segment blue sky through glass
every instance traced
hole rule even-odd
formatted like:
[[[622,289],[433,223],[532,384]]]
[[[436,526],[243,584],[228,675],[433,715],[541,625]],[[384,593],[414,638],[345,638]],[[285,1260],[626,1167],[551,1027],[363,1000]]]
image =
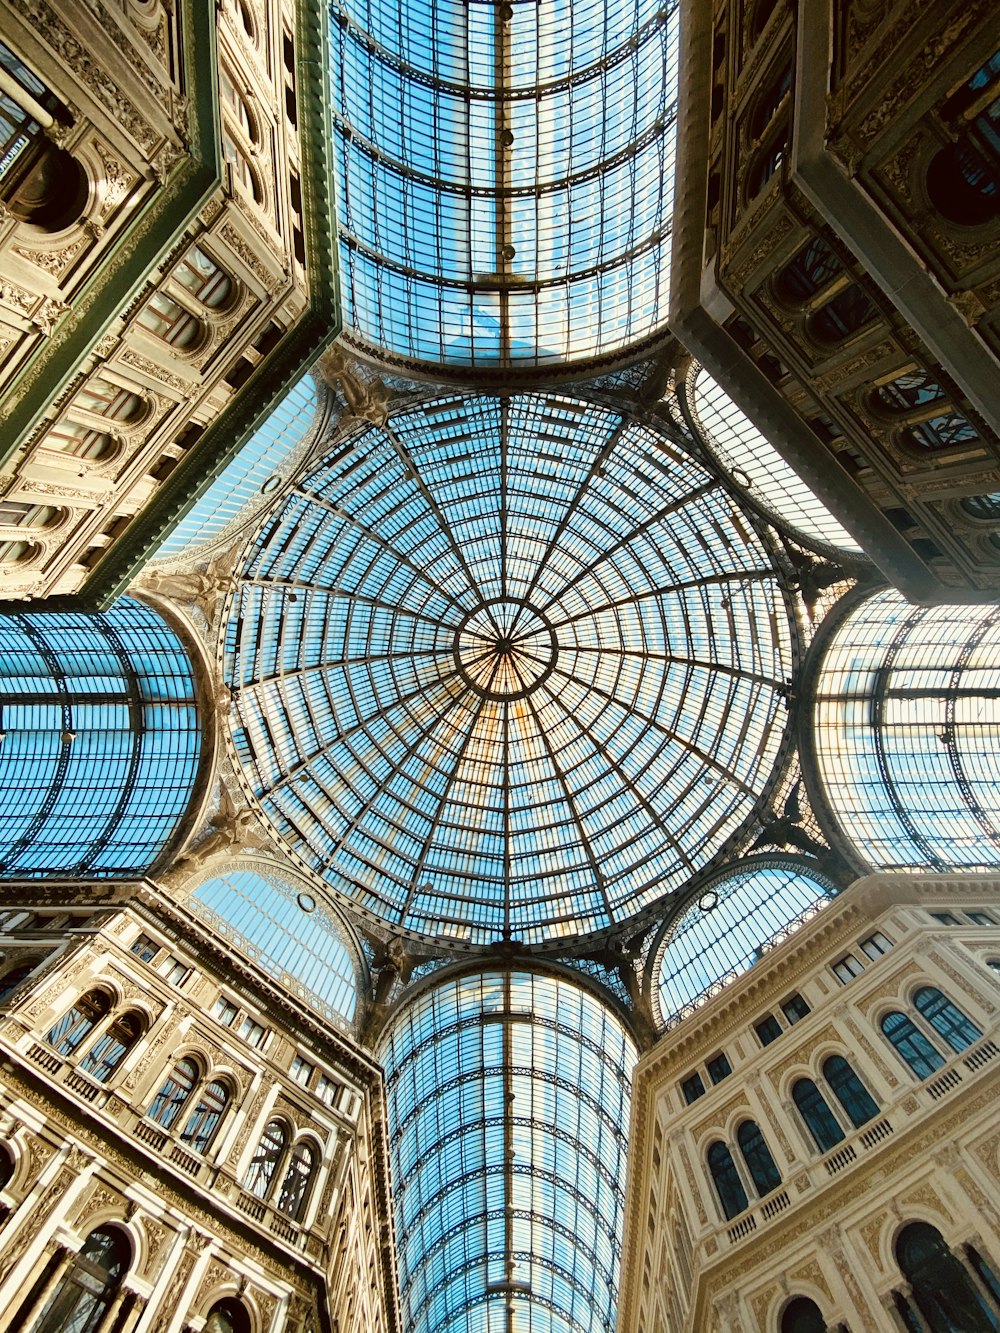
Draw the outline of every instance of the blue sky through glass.
[[[323,1016],[342,1023],[352,1023],[358,1002],[354,960],[331,913],[315,901],[310,911],[303,911],[296,888],[262,871],[235,867],[200,884],[191,897],[191,907],[211,923],[234,947],[291,988]]]
[[[331,6],[331,76],[338,154],[338,200],[345,323],[364,341],[406,358],[475,366],[547,363],[614,354],[661,328],[666,317],[677,78],[677,7],[648,0],[560,0],[507,6],[452,0],[344,0]]]
[[[637,1049],[619,1021],[593,996],[567,982],[545,975],[485,973],[448,981],[410,1003],[394,1021],[381,1053],[386,1075],[404,1325],[409,1333],[506,1333],[512,1327],[525,1333],[613,1333],[616,1313],[631,1082]]]
[[[341,445],[294,491],[266,525],[250,557],[226,635],[226,670],[237,693],[232,734],[251,789],[280,835],[311,868],[381,916],[415,930],[480,944],[507,936],[537,943],[614,924],[683,883],[745,825],[772,779],[787,721],[782,691],[793,667],[789,616],[768,552],[714,478],[650,429],[604,407],[557,395],[513,397],[443,398],[421,405]]]

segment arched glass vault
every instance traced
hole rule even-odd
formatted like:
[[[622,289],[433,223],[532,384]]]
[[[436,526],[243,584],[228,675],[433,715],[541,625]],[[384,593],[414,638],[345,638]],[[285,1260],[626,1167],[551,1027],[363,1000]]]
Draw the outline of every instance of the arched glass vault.
[[[450,979],[418,995],[394,1020],[380,1051],[386,1074],[404,1327],[411,1333],[611,1333],[615,1326],[632,1069],[638,1053],[621,1021],[591,993],[565,979],[519,971],[490,971]]]
[[[667,301],[676,101],[678,10],[677,0],[515,0],[507,4],[462,0],[335,0],[331,7],[331,80],[338,159],[338,214],[346,337],[405,363],[490,370],[611,361],[663,329]]]
[[[768,547],[715,478],[653,430],[603,406],[562,396],[439,397],[339,444],[278,508],[251,550],[225,633],[225,666],[235,697],[231,736],[251,793],[289,849],[331,885],[388,921],[417,932],[481,945],[508,938],[536,945],[611,927],[683,884],[745,827],[773,782],[786,731],[785,691],[795,660],[790,614]]]
[[[815,808],[853,844],[857,854],[874,869],[985,869],[1000,864],[1000,608],[967,606],[914,607],[892,590],[875,594],[851,609],[830,635],[816,673],[811,740],[819,783]]]
[[[193,667],[184,645],[155,609],[125,598],[107,612],[6,613],[0,617],[0,832],[0,874],[4,877],[126,877],[145,873],[168,844],[192,798],[203,742],[197,714]]]

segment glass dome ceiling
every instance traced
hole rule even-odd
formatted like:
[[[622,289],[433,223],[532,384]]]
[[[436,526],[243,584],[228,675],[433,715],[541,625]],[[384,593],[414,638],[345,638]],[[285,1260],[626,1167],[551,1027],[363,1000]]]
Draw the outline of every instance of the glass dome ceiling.
[[[468,0],[335,0],[331,7],[331,88],[337,158],[340,255],[346,336],[399,361],[477,369],[548,366],[619,356],[663,329],[667,302],[677,77],[678,4],[670,0],[545,0],[541,3],[479,3]]]
[[[609,928],[682,885],[742,830],[774,780],[786,726],[784,694],[795,656],[791,620],[766,546],[719,481],[651,429],[608,408],[561,395],[438,397],[340,443],[287,497],[257,537],[231,605],[225,637],[225,670],[234,690],[232,737],[250,792],[298,862],[384,920],[424,935],[478,944],[510,939],[537,944]]]

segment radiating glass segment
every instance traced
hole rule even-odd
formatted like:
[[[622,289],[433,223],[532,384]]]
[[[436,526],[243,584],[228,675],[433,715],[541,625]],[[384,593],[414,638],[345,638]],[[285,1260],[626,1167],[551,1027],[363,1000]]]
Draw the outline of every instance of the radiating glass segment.
[[[875,869],[986,869],[1000,864],[1000,608],[959,606],[913,607],[894,591],[876,593],[851,613],[833,635],[818,674],[813,720],[816,757],[828,813],[867,863]]]
[[[0,617],[0,859],[2,877],[125,877],[145,872],[167,845],[191,798],[202,747],[192,667],[183,644],[155,610],[124,597],[105,613],[6,613]]]
[[[249,517],[256,506],[266,503],[266,496],[280,486],[285,465],[308,435],[316,419],[317,391],[311,375],[305,374],[272,411],[219,476],[176,526],[157,550],[157,558],[167,558],[219,537],[228,526],[245,513]]]
[[[666,938],[656,965],[657,987],[662,1022],[669,1027],[677,1024],[759,961],[763,948],[790,932],[816,912],[832,894],[832,886],[823,877],[789,864],[758,865],[715,879],[681,915]]]
[[[237,950],[294,992],[322,1016],[342,1024],[354,1021],[357,1003],[357,984],[354,961],[343,937],[343,929],[331,912],[287,883],[264,871],[234,868],[201,883],[189,899],[189,906]]]
[[[707,447],[730,477],[745,490],[748,496],[783,527],[801,536],[806,543],[828,546],[847,553],[860,554],[862,549],[819,500],[746,415],[704,368],[696,365],[689,374],[687,388],[689,406]]]
[[[345,326],[365,343],[399,359],[478,368],[543,365],[617,355],[663,327],[667,309],[678,51],[678,0],[545,0],[507,5],[456,0],[333,0],[330,11],[331,83],[337,156],[340,257]]]
[[[744,827],[772,782],[787,723],[783,694],[794,656],[789,616],[768,551],[719,482],[651,429],[603,406],[555,395],[437,398],[341,444],[290,494],[262,531],[232,602],[224,665],[235,694],[231,733],[248,784],[277,832],[303,863],[379,916],[415,931],[477,944],[511,937],[533,944],[611,926],[684,883]]]
[[[386,1070],[403,1327],[414,1333],[614,1333],[622,1233],[631,1083],[637,1051],[623,1025],[597,998],[565,980],[521,972],[489,972],[451,980],[419,996],[398,1015],[380,1055]]]

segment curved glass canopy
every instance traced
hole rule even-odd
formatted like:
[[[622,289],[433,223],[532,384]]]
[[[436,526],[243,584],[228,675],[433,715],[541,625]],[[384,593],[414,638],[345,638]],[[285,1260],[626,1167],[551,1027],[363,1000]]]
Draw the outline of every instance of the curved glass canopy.
[[[452,979],[417,997],[395,1020],[380,1056],[385,1065],[404,1326],[412,1333],[613,1333],[616,1315],[632,1070],[638,1052],[620,1021],[596,998],[574,984],[548,976],[497,971]]]
[[[1000,608],[968,606],[915,607],[892,590],[875,594],[853,610],[835,632],[820,664],[815,690],[813,741],[826,810],[872,868],[983,869],[1000,865]]]
[[[849,554],[861,554],[861,548],[826,508],[707,370],[695,365],[689,374],[686,386],[689,409],[707,447],[727,473],[757,505],[780,525],[798,535],[808,544],[816,544]]]
[[[265,503],[267,496],[280,487],[285,466],[308,435],[316,419],[318,396],[312,376],[306,372],[274,408],[228,465],[174,528],[155,553],[158,560],[173,557],[221,537],[230,524],[249,521],[254,509]]]
[[[6,613],[0,616],[0,861],[2,877],[125,877],[143,874],[163,851],[187,809],[194,789],[201,751],[193,668],[183,643],[156,610],[124,597],[105,613],[72,612]]]
[[[651,429],[602,406],[555,395],[438,398],[344,442],[283,502],[256,542],[233,602],[225,640],[226,671],[236,694],[231,734],[249,786],[277,832],[300,861],[382,918],[418,932],[482,945],[505,938],[537,943],[610,927],[681,885],[744,827],[773,781],[787,721],[783,695],[794,657],[790,619],[768,551],[718,482]]]
[[[354,1020],[357,1004],[357,982],[354,960],[343,938],[343,929],[329,910],[266,869],[234,867],[199,884],[189,900],[192,909],[238,950],[288,987],[318,1013],[343,1025]]]
[[[655,975],[662,1022],[674,1026],[759,960],[763,947],[782,937],[831,897],[832,886],[825,878],[792,863],[758,864],[718,877],[706,884],[669,931],[656,963]]]
[[[482,369],[545,366],[618,357],[663,328],[667,307],[677,73],[678,4],[670,0],[550,0],[504,4],[462,0],[335,0],[331,7],[331,80],[338,159],[338,215],[346,335],[403,362]]]

